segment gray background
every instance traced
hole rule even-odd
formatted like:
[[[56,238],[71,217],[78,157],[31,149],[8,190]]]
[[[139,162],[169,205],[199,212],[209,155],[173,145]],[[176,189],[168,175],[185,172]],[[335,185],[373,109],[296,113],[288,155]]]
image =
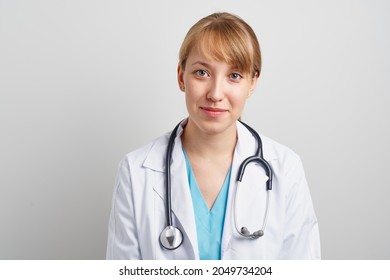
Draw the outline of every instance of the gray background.
[[[101,259],[105,257],[107,225],[117,164],[126,153],[169,130],[186,115],[183,97],[176,84],[177,51],[189,27],[202,17],[216,11],[228,11],[240,15],[252,26],[258,35],[263,53],[264,67],[256,92],[249,100],[243,119],[262,133],[294,149],[302,157],[320,225],[323,259],[390,259],[389,190],[390,174],[388,161],[390,156],[389,105],[390,41],[389,2],[377,0],[353,1],[169,1],[70,0],[66,1],[43,0],[0,0],[0,259]]]

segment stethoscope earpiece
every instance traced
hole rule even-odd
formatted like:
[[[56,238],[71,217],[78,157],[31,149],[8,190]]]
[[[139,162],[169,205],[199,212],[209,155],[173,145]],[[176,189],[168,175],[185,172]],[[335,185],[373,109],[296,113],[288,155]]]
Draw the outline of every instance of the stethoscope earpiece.
[[[255,238],[255,239],[260,237],[264,235],[264,231],[262,230],[257,230],[259,231],[255,231],[253,234],[253,238]]]
[[[250,232],[246,227],[242,227],[240,232],[239,232],[241,236],[248,237],[254,239],[256,239],[264,235],[264,231],[263,230],[259,230],[252,233],[250,233]]]
[[[250,234],[249,230],[245,227],[242,227],[241,229],[241,233],[244,235],[250,235]]]

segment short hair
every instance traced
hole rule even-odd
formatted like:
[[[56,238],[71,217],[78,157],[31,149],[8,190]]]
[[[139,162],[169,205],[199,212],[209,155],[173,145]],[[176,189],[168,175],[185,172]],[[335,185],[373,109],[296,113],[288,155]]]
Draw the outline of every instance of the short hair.
[[[190,28],[181,46],[179,54],[179,64],[184,70],[188,56],[192,49],[197,48],[199,52],[208,59],[223,61],[236,67],[241,71],[252,74],[254,76],[259,76],[261,68],[261,55],[259,43],[253,30],[244,20],[237,16],[229,13],[214,13],[201,19]]]

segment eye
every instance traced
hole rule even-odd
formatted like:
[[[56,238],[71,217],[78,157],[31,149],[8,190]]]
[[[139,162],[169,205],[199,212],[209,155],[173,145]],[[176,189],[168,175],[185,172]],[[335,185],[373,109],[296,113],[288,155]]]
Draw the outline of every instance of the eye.
[[[230,78],[234,80],[240,80],[244,77],[243,76],[237,73],[232,73],[231,75],[230,73]]]
[[[194,74],[200,77],[208,77],[209,75],[207,71],[203,70],[197,70],[193,73],[196,73]]]

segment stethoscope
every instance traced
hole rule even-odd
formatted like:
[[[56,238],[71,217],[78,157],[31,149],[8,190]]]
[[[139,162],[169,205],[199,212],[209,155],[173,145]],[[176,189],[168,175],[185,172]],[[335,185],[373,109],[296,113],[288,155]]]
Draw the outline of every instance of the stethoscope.
[[[272,169],[268,162],[263,157],[262,142],[260,137],[256,131],[246,124],[240,121],[251,133],[255,137],[257,144],[257,149],[255,155],[248,157],[240,164],[236,181],[233,204],[234,210],[234,221],[235,227],[240,236],[252,239],[256,239],[264,235],[268,215],[269,203],[269,192],[272,188],[272,180],[273,174]],[[264,168],[265,172],[269,179],[267,180],[266,187],[267,192],[266,199],[266,208],[262,226],[261,229],[250,233],[246,227],[242,227],[238,230],[237,223],[237,204],[236,206],[237,191],[243,178],[247,165],[252,162],[260,164]],[[169,140],[166,152],[165,166],[166,170],[165,174],[166,194],[166,206],[165,204],[166,211],[167,227],[160,233],[160,242],[163,247],[169,250],[177,249],[183,243],[183,234],[177,227],[173,226],[172,219],[171,192],[171,172],[170,170],[172,157],[172,153],[177,132],[181,122],[174,128],[171,134]]]

